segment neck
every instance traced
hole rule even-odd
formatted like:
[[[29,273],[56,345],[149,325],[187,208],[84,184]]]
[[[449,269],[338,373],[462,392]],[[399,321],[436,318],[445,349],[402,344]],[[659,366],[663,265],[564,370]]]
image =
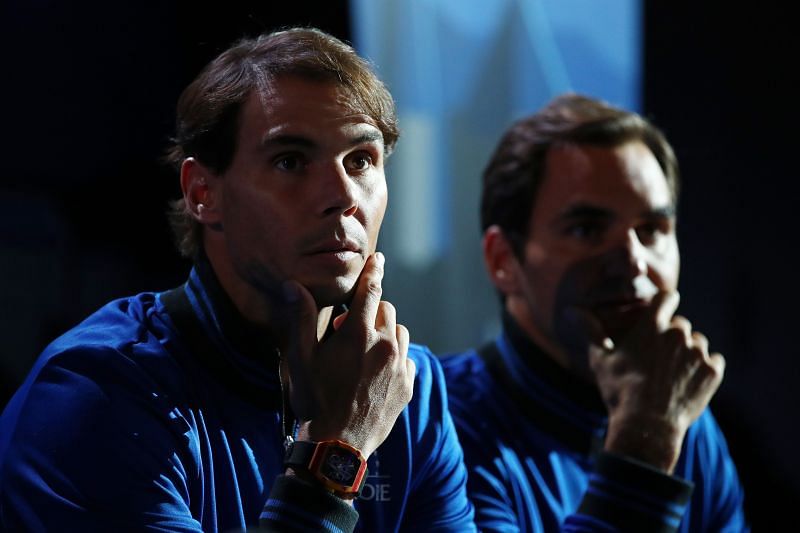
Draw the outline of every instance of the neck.
[[[571,359],[566,351],[552,336],[545,333],[541,328],[537,326],[538,320],[531,314],[529,306],[525,303],[524,299],[514,296],[507,296],[505,303],[505,308],[507,313],[514,319],[516,323],[529,339],[541,349],[544,354],[554,361],[560,366],[571,372],[574,371]]]
[[[286,319],[293,314],[283,298],[283,292],[279,283],[275,282],[272,287],[262,286],[257,286],[242,277],[234,267],[227,254],[215,253],[213,249],[207,251],[207,258],[223,290],[228,296],[239,313],[246,321],[263,330],[278,342],[279,346],[285,347],[289,340],[287,336],[291,330],[287,325]],[[321,339],[327,329],[331,319],[333,307],[329,306],[317,309],[317,338]]]

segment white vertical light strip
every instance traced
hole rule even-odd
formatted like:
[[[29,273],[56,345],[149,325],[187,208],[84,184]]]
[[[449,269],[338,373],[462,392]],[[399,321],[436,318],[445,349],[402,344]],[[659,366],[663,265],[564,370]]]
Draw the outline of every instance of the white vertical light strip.
[[[398,208],[399,217],[398,224],[393,228],[401,257],[407,267],[418,270],[428,267],[443,254],[448,230],[448,220],[443,197],[449,193],[446,189],[448,166],[436,152],[441,149],[443,132],[439,125],[442,120],[444,83],[440,59],[442,52],[438,37],[438,0],[398,0],[406,6],[411,23],[406,40],[394,44],[410,53],[413,58],[410,72],[396,72],[395,77],[411,75],[414,84],[412,94],[406,95],[411,105],[398,111],[403,137],[402,154],[394,168],[398,170],[396,185],[405,199]]]
[[[437,190],[437,152],[438,145],[434,126],[430,116],[424,113],[405,112],[400,114],[399,120],[403,130],[402,141],[397,150],[392,156],[389,179],[390,205],[395,214],[393,225],[390,229],[398,259],[404,266],[417,270],[426,268],[439,256],[441,247],[438,241],[440,237],[440,195]]]
[[[477,218],[482,170],[502,132],[516,119],[531,112],[565,89],[583,92],[628,107],[636,103],[629,96],[639,91],[640,31],[640,0],[368,0],[351,0],[353,42],[361,54],[373,61],[397,102],[401,139],[386,168],[390,199],[380,243],[389,264],[385,281],[404,324],[408,326],[414,340],[428,344],[436,351],[448,351],[482,343],[497,326],[496,299],[482,266]]]
[[[444,81],[440,58],[442,52],[438,38],[438,0],[388,0],[381,2],[366,0],[352,0],[354,40],[360,52],[372,60],[397,101],[401,139],[387,166],[387,173],[390,197],[390,209],[383,232],[383,241],[391,250],[395,263],[417,270],[426,268],[444,254],[449,230],[447,207],[443,199],[448,194],[447,163],[442,160],[442,122]]]

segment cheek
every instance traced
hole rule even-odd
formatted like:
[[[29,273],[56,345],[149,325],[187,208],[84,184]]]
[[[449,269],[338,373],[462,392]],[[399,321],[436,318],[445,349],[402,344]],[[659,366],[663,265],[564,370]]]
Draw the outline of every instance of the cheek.
[[[680,256],[677,243],[673,238],[673,241],[665,248],[663,252],[655,256],[649,265],[649,276],[655,285],[662,290],[674,290],[677,288],[680,268]]]
[[[557,289],[564,275],[564,265],[540,246],[533,244],[529,244],[526,249],[526,258],[523,275],[524,279],[523,291],[531,312],[540,319],[549,323],[554,307]]]
[[[224,231],[232,253],[241,261],[250,261],[265,254],[273,255],[276,250],[284,250],[292,245],[297,227],[297,221],[291,216],[292,212],[282,208],[274,203],[271,199],[257,193],[231,195],[229,204],[234,209],[226,209],[224,220]]]
[[[384,182],[380,187],[375,187],[370,191],[366,191],[361,202],[361,209],[364,225],[371,242],[374,244],[377,240],[378,235],[384,216],[387,205],[388,197],[386,186]]]
[[[554,313],[558,314],[561,310],[573,305],[583,303],[587,296],[599,282],[599,277],[605,270],[604,258],[600,256],[595,256],[572,262],[568,265],[563,265],[558,274],[558,278],[551,281],[555,291],[554,304]]]
[[[596,256],[577,261],[564,268],[560,277],[554,285],[556,286],[551,315],[551,329],[554,337],[571,357],[574,367],[580,369],[588,369],[588,362],[586,358],[588,342],[588,332],[584,331],[582,322],[572,309],[573,307],[586,308],[587,302],[594,289],[601,285],[600,274],[605,270],[602,256]]]

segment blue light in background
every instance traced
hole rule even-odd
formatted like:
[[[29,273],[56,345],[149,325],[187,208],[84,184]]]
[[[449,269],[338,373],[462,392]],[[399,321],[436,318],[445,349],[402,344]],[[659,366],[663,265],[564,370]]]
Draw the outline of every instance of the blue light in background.
[[[412,340],[430,345],[436,351],[457,350],[483,342],[497,330],[496,298],[483,270],[478,219],[481,172],[501,134],[513,121],[535,110],[564,90],[582,92],[639,111],[641,86],[641,0],[494,0],[490,2],[475,0],[351,0],[354,46],[374,63],[396,99],[402,136],[386,170],[391,201],[379,245],[387,257],[386,296],[398,309],[399,320],[410,328]]]

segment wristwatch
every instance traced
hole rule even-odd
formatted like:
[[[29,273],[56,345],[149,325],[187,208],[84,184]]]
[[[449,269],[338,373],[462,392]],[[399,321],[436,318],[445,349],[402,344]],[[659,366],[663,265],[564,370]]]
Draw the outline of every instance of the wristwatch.
[[[287,443],[284,459],[284,467],[290,467],[310,474],[315,478],[329,491],[342,498],[350,499],[358,497],[361,493],[368,474],[367,461],[358,449],[342,441],[336,440],[327,440],[319,442],[293,441]]]

